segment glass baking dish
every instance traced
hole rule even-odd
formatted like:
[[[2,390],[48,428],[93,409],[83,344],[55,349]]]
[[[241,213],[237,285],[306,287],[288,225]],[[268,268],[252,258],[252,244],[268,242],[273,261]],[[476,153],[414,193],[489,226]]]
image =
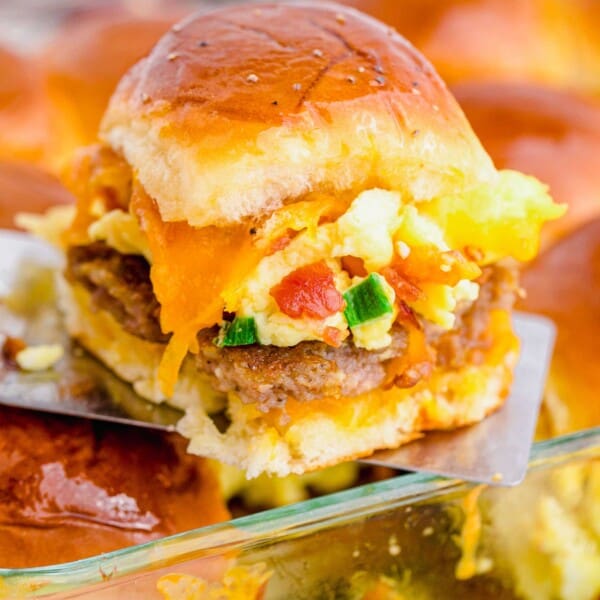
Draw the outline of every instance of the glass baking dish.
[[[0,570],[0,598],[103,598],[153,599],[255,598],[254,582],[262,582],[263,599],[415,599],[442,598],[519,598],[584,600],[596,598],[600,591],[600,427],[535,444],[526,481],[516,488],[491,488],[420,474],[400,475],[394,478],[166,538],[154,542],[67,564],[27,570]],[[203,589],[205,581],[213,582],[213,596]],[[235,588],[235,582],[249,585],[245,592]]]

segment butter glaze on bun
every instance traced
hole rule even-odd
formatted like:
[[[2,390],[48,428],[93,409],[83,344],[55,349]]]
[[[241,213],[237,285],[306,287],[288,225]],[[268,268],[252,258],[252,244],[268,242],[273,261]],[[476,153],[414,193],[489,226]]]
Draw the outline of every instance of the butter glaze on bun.
[[[149,195],[156,199],[163,221],[186,221],[194,226],[221,225],[268,212],[311,191],[331,192],[375,186],[405,191],[417,199],[448,191],[456,181],[492,179],[493,167],[444,83],[417,51],[392,29],[351,9],[311,1],[292,5],[264,4],[260,8],[234,7],[184,21],[164,36],[147,58],[136,65],[120,83],[102,123],[101,137],[124,155]]]

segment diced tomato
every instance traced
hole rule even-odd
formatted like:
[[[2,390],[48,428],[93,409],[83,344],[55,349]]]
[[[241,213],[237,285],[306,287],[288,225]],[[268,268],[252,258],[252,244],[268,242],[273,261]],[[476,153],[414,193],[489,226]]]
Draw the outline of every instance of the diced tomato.
[[[417,329],[421,329],[421,325],[417,317],[415,312],[405,301],[401,300],[398,305],[398,314],[396,320],[408,324]]]
[[[360,258],[353,256],[349,255],[345,256],[341,259],[342,268],[352,277],[358,276],[361,277],[365,277],[369,274],[364,264],[364,260]]]
[[[397,300],[402,301],[413,302],[423,295],[419,287],[410,281],[401,271],[399,267],[395,266],[389,266],[381,270],[381,274],[394,290]]]
[[[334,347],[340,347],[343,341],[349,335],[348,331],[342,331],[334,327],[329,327],[325,327],[323,334],[323,341],[327,344]]]
[[[270,290],[270,294],[274,298],[282,312],[292,318],[298,318],[305,317],[317,319],[323,319],[340,311],[344,308],[345,304],[341,293],[335,288],[333,273],[323,260],[297,269],[283,278],[281,282]]]
[[[474,262],[479,263],[483,261],[485,255],[483,251],[479,248],[471,246],[465,246],[462,251],[462,252],[467,259]]]

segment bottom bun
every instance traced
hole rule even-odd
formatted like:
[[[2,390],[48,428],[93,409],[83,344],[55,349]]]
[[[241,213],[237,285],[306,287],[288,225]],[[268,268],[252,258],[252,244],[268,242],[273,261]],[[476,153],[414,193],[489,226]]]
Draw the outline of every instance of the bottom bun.
[[[368,455],[377,449],[394,448],[422,436],[428,430],[453,428],[479,421],[501,406],[509,390],[518,353],[518,342],[511,329],[509,313],[495,310],[490,320],[495,342],[488,351],[484,363],[451,370],[437,369],[429,379],[407,389],[376,390],[351,398],[328,398],[304,402],[289,400],[283,408],[264,413],[252,404],[244,404],[235,393],[221,394],[212,390],[206,378],[194,368],[193,360],[189,359],[183,365],[174,396],[167,401],[186,412],[177,426],[178,431],[191,440],[188,449],[191,453],[213,458],[245,470],[249,479],[264,472],[274,475],[298,474]],[[157,380],[157,369],[165,345],[147,342],[126,333],[108,312],[92,310],[89,292],[77,285],[72,286],[61,281],[60,294],[69,333],[121,377],[133,385],[138,394],[155,402],[163,401]],[[224,432],[210,416],[224,409],[230,423]]]

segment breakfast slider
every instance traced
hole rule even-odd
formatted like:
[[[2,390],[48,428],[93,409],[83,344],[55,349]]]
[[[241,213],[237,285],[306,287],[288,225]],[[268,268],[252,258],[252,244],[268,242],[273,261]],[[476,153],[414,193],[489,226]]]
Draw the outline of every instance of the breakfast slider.
[[[509,316],[518,284],[516,264],[536,256],[541,224],[562,214],[539,181],[512,171],[497,171],[449,91],[426,60],[398,32],[354,10],[330,4],[307,2],[230,7],[191,17],[172,28],[121,81],[103,118],[99,143],[78,153],[69,181],[78,199],[76,214],[63,239],[67,262],[62,298],[70,334],[148,399],[168,402],[186,411],[177,428],[190,439],[189,451],[242,467],[248,475],[301,473],[403,444],[433,429],[451,428],[479,421],[501,405],[509,390],[518,347]]]

